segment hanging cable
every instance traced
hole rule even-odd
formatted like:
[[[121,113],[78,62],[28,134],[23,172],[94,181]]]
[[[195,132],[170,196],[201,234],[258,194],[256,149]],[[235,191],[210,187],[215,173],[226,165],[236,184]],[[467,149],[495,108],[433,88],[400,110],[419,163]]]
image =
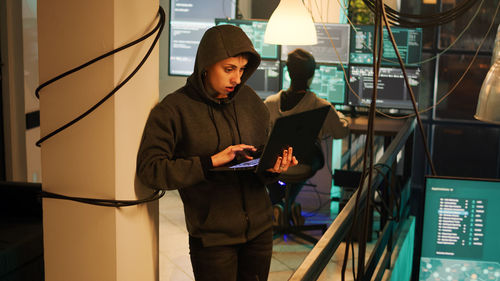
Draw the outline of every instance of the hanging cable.
[[[58,199],[67,200],[93,205],[108,207],[121,207],[137,205],[154,201],[159,199],[165,195],[165,190],[155,190],[151,195],[143,199],[133,200],[121,200],[103,199],[91,198],[73,197],[45,191],[40,191],[40,196],[46,198]]]
[[[450,50],[461,38],[469,28],[472,24],[472,23],[480,12],[485,0],[481,0],[474,14],[470,19],[467,24],[452,42],[444,49],[440,52],[434,56],[421,61],[416,62],[412,62],[412,64],[421,64],[429,62],[435,60],[438,56],[442,55]],[[385,62],[397,63],[399,62],[395,61],[388,59],[383,58]],[[363,42],[362,43],[365,48],[372,50],[371,49],[371,47],[370,47]],[[356,32],[357,32],[355,27],[354,27],[352,23],[351,24],[351,25],[355,31]]]
[[[420,114],[427,112],[436,107],[444,101],[447,97],[453,93],[456,88],[462,81],[465,76],[469,71],[478,55],[481,48],[492,28],[494,24],[494,20],[498,12],[500,5],[500,1],[497,6],[491,22],[488,29],[477,48],[475,53],[467,68],[466,69],[455,84],[451,87],[449,91],[442,96],[436,103],[422,110],[418,110]],[[438,57],[448,51],[462,36],[465,32],[470,26],[478,14],[485,0],[481,0],[481,1],[475,13],[464,29],[455,40],[446,48],[436,56],[425,60],[420,63],[427,62]],[[376,112],[380,115],[388,118],[395,119],[405,119],[416,116],[415,113],[399,116],[394,116],[383,112],[377,109]],[[351,86],[344,66],[341,62],[340,65],[343,71],[345,80],[350,92],[360,100],[362,99],[355,90]],[[323,28],[325,31],[337,56],[340,61],[340,56],[326,27],[323,22]],[[349,19],[351,26],[354,30],[358,30],[357,29]],[[316,6],[317,8],[317,2],[315,2]],[[370,50],[372,49],[368,47]]]
[[[491,22],[480,43],[477,48],[475,53],[467,67],[455,84],[451,87],[449,91],[444,94],[436,103],[424,109],[419,111],[420,114],[431,110],[436,107],[440,104],[450,95],[451,95],[458,86],[463,80],[465,76],[469,73],[470,69],[474,63],[482,47],[494,25],[495,21],[494,21],[500,9],[500,0],[497,5]],[[389,118],[398,119],[404,119],[415,116],[415,113],[407,115],[401,116],[392,116],[381,112],[377,112],[381,115],[385,116]]]
[[[409,83],[405,68],[401,58],[391,30],[389,24],[396,24],[388,18],[393,20],[398,19],[400,26],[416,27],[422,27],[440,25],[451,21],[464,14],[476,1],[465,1],[453,9],[445,12],[432,15],[433,20],[423,21],[429,18],[425,16],[401,14],[398,15],[416,19],[420,19],[420,23],[416,21],[408,22],[395,17],[397,13],[388,7],[389,16],[385,9],[386,7],[382,0],[377,0],[373,1],[363,0],[364,2],[372,3],[371,9],[375,14],[375,22],[374,57],[374,79],[373,94],[370,107],[367,138],[365,145],[365,149],[363,165],[363,170],[355,202],[353,220],[348,236],[346,238],[346,244],[341,277],[345,281],[345,273],[349,252],[349,244],[353,245],[352,240],[354,225],[356,225],[357,213],[360,195],[365,182],[365,179],[368,175],[368,189],[371,187],[371,176],[373,172],[373,159],[371,159],[367,175],[366,163],[368,154],[373,158],[373,150],[369,148],[369,143],[372,143],[373,126],[371,124],[374,120],[377,85],[378,79],[377,75],[380,68],[381,53],[377,56],[375,50],[378,45],[380,51],[383,46],[380,42],[377,46],[377,40],[383,41],[382,19],[385,24],[388,31],[391,42],[396,52],[405,79],[406,85],[409,89],[412,98],[412,102],[424,143],[426,154],[428,160],[433,174],[436,174],[432,161],[425,136],[414,94]],[[364,273],[364,257],[366,246],[367,228],[366,230],[369,207],[372,200],[368,199],[366,203],[364,230],[359,246],[358,267],[356,272],[354,262],[352,267],[353,279],[357,279],[362,280]],[[491,24],[475,54],[473,60],[475,59],[493,24],[493,19]],[[347,85],[354,94],[359,97],[351,87],[343,64],[341,63]],[[340,58],[332,39],[323,24],[323,26],[338,57]],[[484,1],[482,0],[476,12],[466,28],[467,29],[470,25],[472,21],[477,15]],[[448,94],[450,94],[469,70],[472,63],[469,66],[459,81]],[[442,52],[444,53],[451,48],[456,41]],[[493,18],[494,20],[498,10],[498,5]],[[367,195],[370,199],[371,192],[368,190]],[[395,202],[399,210],[399,203]],[[465,30],[463,30],[460,35],[464,34]],[[394,219],[398,219],[398,213]],[[382,172],[377,168],[377,172]]]
[[[401,57],[390,26],[384,9],[385,5],[382,5],[382,9],[383,13],[382,14],[383,19],[388,32],[389,37],[397,56],[400,66],[402,70],[405,82],[410,95],[413,107],[421,135],[428,162],[431,168],[432,176],[437,174],[433,163],[431,155],[429,150],[426,136],[420,116],[416,99],[409,81],[403,61]]]
[[[96,109],[112,96],[132,78],[144,64],[150,55],[157,43],[165,24],[165,13],[161,5],[158,12],[159,16],[158,24],[149,32],[140,38],[89,61],[41,84],[35,91],[36,96],[38,99],[40,90],[49,85],[96,62],[123,50],[133,46],[143,41],[156,33],[156,35],[148,50],[140,62],[130,74],[108,94],[92,107],[76,118],[55,130],[50,133],[39,140],[35,145],[40,146],[43,142],[59,133],[84,118]],[[109,207],[120,207],[137,205],[157,200],[165,195],[165,190],[155,190],[151,195],[143,199],[131,200],[119,200],[76,197],[69,196],[43,191],[40,194],[41,197],[56,199],[68,200],[88,204]]]
[[[368,224],[371,203],[373,179],[373,170],[375,154],[374,149],[374,123],[375,119],[376,103],[378,95],[378,87],[379,73],[382,59],[383,41],[383,23],[380,17],[382,11],[381,6],[384,4],[379,0],[375,15],[376,19],[375,31],[375,35],[373,55],[375,59],[373,66],[373,90],[369,113],[368,125],[368,136],[370,141],[366,143],[366,149],[368,149],[368,171],[367,178],[368,176],[367,193],[366,191],[367,197],[364,215],[360,218],[364,218],[362,226],[362,239],[358,243],[358,267],[357,272],[359,280],[363,280],[365,273],[365,267],[366,243],[371,229]],[[359,188],[362,189],[361,185]]]
[[[364,177],[368,176],[367,193],[369,199],[371,195],[371,190],[373,170],[373,162],[374,158],[373,149],[373,123],[375,116],[375,107],[377,96],[378,73],[380,69],[380,64],[382,59],[383,39],[383,25],[385,24],[394,49],[398,58],[405,80],[407,86],[411,94],[412,102],[417,118],[424,143],[427,157],[429,163],[433,174],[436,174],[428,148],[424,130],[419,116],[415,98],[407,77],[406,71],[390,28],[383,2],[380,0],[375,2],[375,6],[372,10],[375,14],[374,38],[373,47],[373,56],[374,60],[373,69],[373,92],[369,112],[367,139],[365,147],[363,166],[363,171],[355,202],[354,216],[353,223],[350,229],[350,234],[347,238],[347,243],[351,243],[354,226],[357,218],[357,205],[364,186]],[[365,208],[364,221],[362,225],[362,234],[358,248],[358,259],[357,278],[361,280],[364,278],[364,261],[366,250],[366,239],[368,235],[368,220],[371,200],[367,199]],[[348,246],[347,244],[342,269],[342,279],[344,279],[348,256]],[[369,160],[368,173],[366,176],[366,164]],[[353,272],[356,271],[353,267]],[[356,281],[356,276],[353,277]]]
[[[369,198],[372,182],[373,160],[374,156],[373,151],[373,140],[374,130],[373,123],[375,115],[375,105],[377,98],[378,74],[380,67],[383,45],[383,41],[381,37],[382,32],[380,15],[380,9],[377,7],[375,14],[374,36],[373,45],[373,56],[374,60],[373,67],[373,85],[372,100],[369,111],[369,115],[367,133],[363,158],[363,166],[361,178],[356,194],[354,210],[353,221],[349,230],[349,234],[346,239],[346,250],[344,254],[344,259],[342,267],[342,280],[345,280],[345,273],[347,266],[347,262],[349,254],[349,244],[353,243],[354,227],[356,224],[358,213],[358,206],[361,194],[365,185],[365,178],[368,178],[367,187],[367,195]],[[358,264],[357,271],[354,267],[352,270],[354,280],[363,280],[364,272],[364,260],[366,248],[367,227],[363,224],[361,234],[360,241],[358,241]],[[367,199],[366,203],[368,208],[371,201]],[[368,211],[369,210],[365,210],[365,216]]]
[[[489,27],[477,48],[475,53],[471,61],[466,69],[455,84],[451,87],[449,91],[442,96],[436,103],[424,109],[419,111],[420,114],[427,112],[438,106],[441,103],[450,95],[453,93],[456,88],[462,81],[465,76],[469,71],[478,55],[481,48],[494,24],[494,20],[498,12],[500,5],[500,1],[497,5],[496,9]],[[481,1],[476,11],[466,26],[452,43],[435,56],[427,59],[418,63],[425,63],[430,61],[444,54],[455,45],[458,41],[468,29],[471,25],[473,21],[477,16],[485,0],[481,0]],[[347,76],[347,72],[344,67],[342,63],[340,65],[344,73],[344,78],[348,87],[350,92],[355,96],[363,103],[365,103],[358,94],[351,86],[349,80]],[[391,115],[383,112],[377,109],[376,112],[380,115],[388,118],[395,119],[406,119],[415,116],[415,113],[398,116]],[[323,23],[323,27],[340,61],[340,57],[331,37],[326,29],[326,27]],[[354,30],[357,31],[356,26],[348,19],[349,23]],[[364,46],[371,50],[371,47],[367,46],[363,43]]]

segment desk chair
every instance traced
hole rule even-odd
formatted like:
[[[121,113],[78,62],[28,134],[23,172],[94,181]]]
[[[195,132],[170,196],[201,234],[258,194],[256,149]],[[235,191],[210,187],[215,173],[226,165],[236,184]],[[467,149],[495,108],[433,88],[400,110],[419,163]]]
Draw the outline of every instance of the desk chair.
[[[298,159],[302,159],[297,166],[291,167],[285,172],[280,175],[279,180],[286,185],[283,212],[283,225],[274,226],[273,229],[275,234],[275,238],[282,235],[289,234],[295,235],[305,240],[314,244],[318,242],[317,238],[302,232],[309,230],[320,230],[324,233],[327,228],[327,224],[315,224],[293,225],[290,224],[290,208],[292,204],[290,196],[290,188],[299,185],[305,185],[304,182],[313,176],[320,169],[324,166],[324,157],[320,145],[315,145],[312,154]]]

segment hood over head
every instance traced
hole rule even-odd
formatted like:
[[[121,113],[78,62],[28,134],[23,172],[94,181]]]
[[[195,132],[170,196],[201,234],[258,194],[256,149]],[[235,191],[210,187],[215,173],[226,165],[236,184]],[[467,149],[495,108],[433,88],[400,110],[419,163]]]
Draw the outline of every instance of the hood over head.
[[[219,25],[211,28],[206,31],[203,36],[198,47],[193,74],[188,78],[187,82],[188,88],[193,87],[196,92],[203,98],[219,103],[215,97],[210,96],[205,88],[203,80],[203,74],[208,67],[217,62],[230,57],[235,57],[244,53],[248,53],[248,61],[247,66],[241,78],[241,82],[230,95],[230,100],[239,91],[241,87],[255,71],[260,64],[261,58],[254,48],[250,40],[241,28],[231,25]]]

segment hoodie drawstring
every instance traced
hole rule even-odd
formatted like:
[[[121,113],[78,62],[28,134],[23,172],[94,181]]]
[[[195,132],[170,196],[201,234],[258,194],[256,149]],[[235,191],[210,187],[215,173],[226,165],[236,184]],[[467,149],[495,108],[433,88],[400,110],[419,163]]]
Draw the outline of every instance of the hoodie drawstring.
[[[238,135],[238,140],[241,144],[242,140],[241,135],[239,127],[238,119],[238,115],[236,111],[235,101],[234,103],[233,101],[232,106],[233,104],[233,108],[235,119],[235,123]]]
[[[221,138],[220,140],[220,135],[219,130],[216,123],[214,114],[212,106],[211,107],[208,103],[207,105],[210,118],[214,125],[217,136],[217,143],[216,150],[214,151],[218,152],[221,149],[219,149]]]
[[[221,112],[223,116],[227,123],[231,136],[231,144],[234,145],[236,144],[235,135],[231,125],[231,123],[224,109],[226,108],[221,107]],[[234,118],[233,119],[234,121]]]
[[[232,126],[228,116],[224,109],[225,108],[221,108],[221,113],[228,125],[229,130],[230,130],[232,141],[232,145],[239,143],[242,141],[237,114],[236,109],[235,103],[233,101],[232,106],[234,116],[231,116],[234,122],[236,129],[238,139],[236,139],[236,137],[232,128]],[[211,120],[214,125],[216,131],[217,137],[217,144],[216,151],[220,151],[221,138],[219,130],[217,123],[215,119],[214,107],[207,103],[208,111]]]

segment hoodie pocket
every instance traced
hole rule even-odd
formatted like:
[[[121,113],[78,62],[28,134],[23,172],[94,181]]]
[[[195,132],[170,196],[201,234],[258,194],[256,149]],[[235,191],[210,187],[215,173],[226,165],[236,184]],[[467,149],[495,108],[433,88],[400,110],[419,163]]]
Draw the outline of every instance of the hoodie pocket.
[[[246,231],[247,226],[246,215],[243,209],[241,192],[237,185],[219,185],[214,187],[212,192],[207,198],[209,201],[208,213],[205,221],[201,224],[200,229],[205,232],[213,232],[226,233],[231,236],[240,235]]]

